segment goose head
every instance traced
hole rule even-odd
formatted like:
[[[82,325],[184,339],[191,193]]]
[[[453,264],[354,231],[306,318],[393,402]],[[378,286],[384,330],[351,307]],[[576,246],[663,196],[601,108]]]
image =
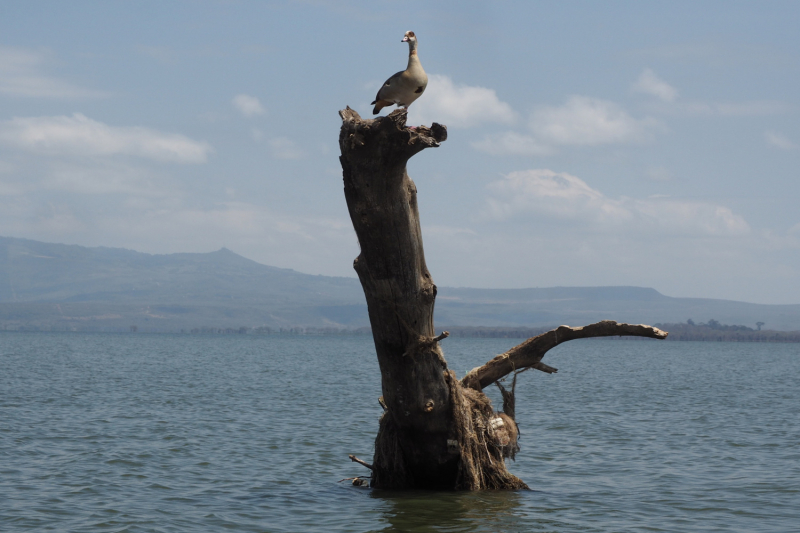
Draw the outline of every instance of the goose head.
[[[416,37],[413,31],[407,31],[404,35],[404,36],[401,42],[407,42],[411,43],[416,44]]]

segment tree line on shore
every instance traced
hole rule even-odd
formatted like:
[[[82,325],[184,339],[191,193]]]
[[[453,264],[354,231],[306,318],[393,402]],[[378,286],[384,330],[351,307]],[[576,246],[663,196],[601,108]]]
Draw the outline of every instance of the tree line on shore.
[[[760,322],[756,323],[759,328],[753,328],[742,325],[726,325],[712,319],[705,323],[696,323],[690,319],[683,323],[655,323],[655,327],[669,332],[668,341],[787,342],[800,342],[800,331],[783,331],[760,329],[764,324]],[[42,328],[34,326],[20,326],[12,328],[0,328],[1,331],[44,332],[120,332],[127,331],[131,333],[168,333],[230,335],[283,335],[306,336],[333,335],[371,335],[370,327],[352,328],[324,327],[275,327],[261,326],[255,327],[243,326],[236,328],[207,326],[168,332],[164,331],[148,331],[132,325],[127,330],[91,327]],[[451,326],[440,328],[448,331],[452,337],[475,338],[506,338],[513,339],[534,337],[550,330],[554,326],[542,327],[517,327]],[[628,341],[647,340],[636,337],[619,337]]]
[[[718,341],[741,342],[800,342],[800,331],[781,331],[760,329],[761,322],[757,323],[759,329],[741,325],[726,325],[712,319],[705,323],[696,323],[690,319],[685,323],[656,323],[655,327],[670,332],[666,340],[677,341]],[[230,329],[201,328],[191,330],[190,333],[243,333],[265,335],[367,335],[371,333],[370,328],[364,327],[355,329],[328,327],[324,328],[314,327],[271,328],[265,327]],[[451,337],[478,338],[531,338],[548,331],[554,327],[494,327],[472,326],[453,326],[440,328],[449,332]],[[635,337],[619,337],[626,340],[648,340]]]

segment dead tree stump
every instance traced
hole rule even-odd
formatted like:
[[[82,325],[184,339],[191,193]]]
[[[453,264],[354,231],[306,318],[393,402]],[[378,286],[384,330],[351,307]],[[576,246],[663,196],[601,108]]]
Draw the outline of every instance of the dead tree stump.
[[[406,128],[407,111],[399,108],[386,117],[365,120],[349,107],[339,112],[343,121],[339,139],[346,203],[362,251],[353,263],[364,290],[382,379],[382,403],[385,407],[375,444],[371,486],[378,488],[479,489],[525,489],[527,485],[507,471],[504,458],[511,455],[510,437],[516,448],[516,428],[507,427],[511,418],[498,416],[481,389],[512,372],[531,367],[552,373],[556,370],[540,362],[546,351],[563,341],[586,336],[638,335],[662,338],[667,334],[651,327],[603,322],[582,328],[562,327],[530,340],[474,370],[461,381],[449,370],[439,343],[447,334],[435,335],[433,313],[437,289],[426,266],[416,196],[418,190],[406,171],[407,160],[424,149],[438,146],[447,139],[447,128],[436,123],[429,127]]]

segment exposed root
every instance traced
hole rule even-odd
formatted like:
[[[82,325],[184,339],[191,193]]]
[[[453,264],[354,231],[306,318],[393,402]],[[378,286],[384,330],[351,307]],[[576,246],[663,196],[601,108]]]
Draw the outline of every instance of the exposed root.
[[[495,382],[501,393],[503,400],[503,407],[502,411],[514,421],[516,417],[515,412],[515,390],[517,379],[517,374],[523,372],[528,369],[524,369],[514,373],[510,393],[499,381]]]
[[[369,486],[369,480],[372,476],[357,476],[355,477],[345,478],[338,481],[340,483],[344,481],[352,481],[352,485],[357,486]]]
[[[528,369],[524,369],[514,373],[510,392],[499,381],[495,383],[500,390],[503,400],[503,412],[497,415],[503,422],[500,431],[500,442],[503,446],[503,451],[504,457],[508,457],[515,461],[515,455],[520,449],[518,444],[519,432],[519,427],[516,422],[515,411],[515,390],[518,374]]]
[[[481,392],[461,386],[454,373],[450,372],[447,380],[450,390],[454,421],[460,448],[460,464],[455,489],[460,490],[469,490],[528,489],[526,484],[507,470],[504,461],[504,446],[499,442],[491,421],[495,416],[489,399]]]
[[[445,379],[449,388],[451,399],[454,434],[447,442],[449,452],[458,455],[458,466],[452,488],[456,490],[515,490],[528,488],[526,484],[507,470],[505,463],[505,457],[513,457],[519,449],[517,442],[518,433],[515,421],[505,413],[494,412],[491,402],[484,393],[462,386],[452,371],[445,371]],[[415,488],[414,476],[406,462],[397,428],[388,411],[381,416],[379,429],[375,444],[375,453],[372,465],[364,465],[372,468],[373,474],[370,481],[371,487],[396,489]]]

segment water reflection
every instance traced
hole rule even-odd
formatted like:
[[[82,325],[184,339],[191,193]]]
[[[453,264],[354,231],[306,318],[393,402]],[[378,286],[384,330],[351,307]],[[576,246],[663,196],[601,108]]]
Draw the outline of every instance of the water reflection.
[[[513,492],[509,491],[466,493],[468,492],[439,492],[421,491],[401,492],[373,490],[370,496],[385,503],[379,507],[386,527],[377,531],[385,533],[396,532],[489,532],[518,531],[527,513],[523,511],[527,500],[535,494],[531,491]]]

